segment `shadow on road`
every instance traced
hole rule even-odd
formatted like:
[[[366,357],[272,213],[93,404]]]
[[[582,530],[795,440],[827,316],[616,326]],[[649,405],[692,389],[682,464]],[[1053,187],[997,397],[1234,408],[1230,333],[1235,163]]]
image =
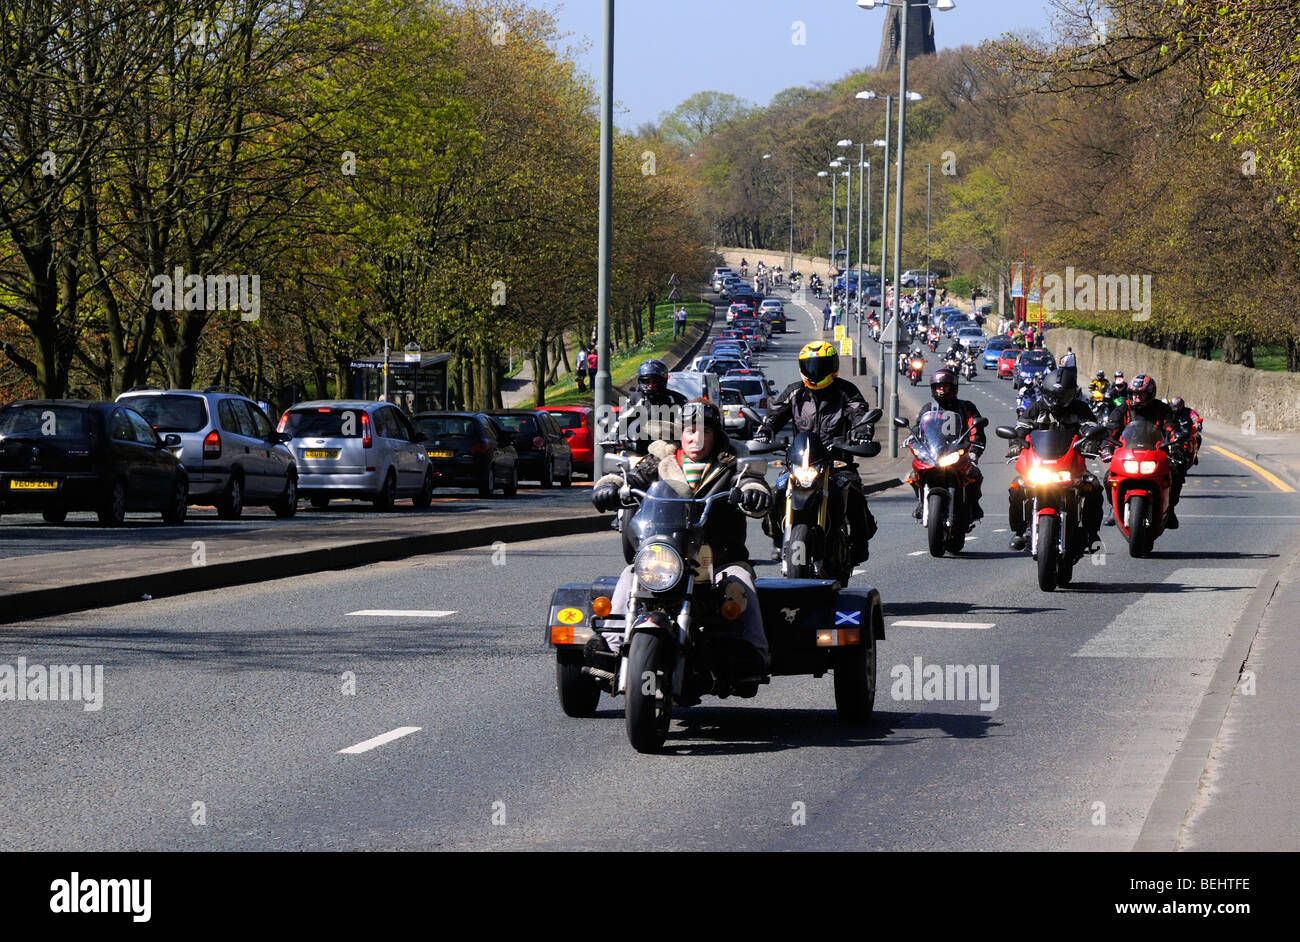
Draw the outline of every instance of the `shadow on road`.
[[[887,602],[882,606],[885,617],[900,616],[927,615],[1003,614],[1028,615],[1063,611],[1061,607],[1051,606],[986,605],[957,601],[935,601],[916,602]]]

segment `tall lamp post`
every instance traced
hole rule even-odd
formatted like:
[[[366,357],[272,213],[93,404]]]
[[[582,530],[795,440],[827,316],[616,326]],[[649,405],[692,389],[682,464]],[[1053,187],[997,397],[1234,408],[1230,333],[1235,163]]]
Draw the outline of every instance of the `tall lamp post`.
[[[615,0],[604,0],[603,19],[603,48],[600,141],[598,263],[597,374],[593,378],[595,414],[598,422],[608,421],[610,388],[609,355],[609,321],[611,290],[612,165],[614,128],[613,115],[614,39]],[[593,469],[603,469],[603,450],[596,441]],[[607,427],[600,437],[609,432]]]
[[[869,10],[879,6],[893,7],[902,10],[899,52],[899,125],[896,156],[897,174],[894,223],[895,231],[894,260],[896,305],[901,287],[900,281],[905,149],[905,128],[906,106],[910,96],[907,91],[907,75],[908,55],[907,40],[908,8],[928,6],[942,12],[956,8],[954,0],[931,0],[927,3],[908,3],[903,0],[857,0],[857,6]],[[898,456],[898,431],[894,424],[899,415],[898,372],[894,369],[891,373],[890,425],[890,458]],[[897,352],[899,319],[897,311],[891,322],[891,348]]]

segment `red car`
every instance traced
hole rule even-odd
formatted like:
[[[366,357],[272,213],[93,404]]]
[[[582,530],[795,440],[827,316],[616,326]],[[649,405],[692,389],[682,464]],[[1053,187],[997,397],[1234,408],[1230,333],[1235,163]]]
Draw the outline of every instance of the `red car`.
[[[1015,347],[1008,347],[1000,355],[997,364],[997,374],[999,379],[1010,379],[1013,374],[1013,369],[1020,354],[1024,352],[1021,348]]]
[[[582,406],[548,406],[537,410],[546,412],[553,417],[565,436],[572,451],[574,471],[585,474],[594,481],[594,451],[593,446],[594,412],[593,408]]]

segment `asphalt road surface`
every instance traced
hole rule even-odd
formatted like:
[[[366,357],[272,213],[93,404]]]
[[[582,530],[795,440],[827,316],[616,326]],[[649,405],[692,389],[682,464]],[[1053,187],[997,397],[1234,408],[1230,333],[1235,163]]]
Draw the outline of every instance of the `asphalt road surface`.
[[[676,715],[664,755],[640,756],[625,741],[621,702],[603,698],[595,719],[569,719],[559,709],[543,623],[552,587],[621,569],[617,535],[576,536],[385,564],[57,617],[0,629],[0,663],[102,665],[101,709],[71,702],[0,702],[7,734],[0,743],[0,848],[8,850],[289,849],[886,849],[909,850],[1124,849],[1131,847],[1241,612],[1268,570],[1277,565],[1300,516],[1297,502],[1207,449],[1183,493],[1180,530],[1162,535],[1151,559],[1131,560],[1116,529],[1105,529],[1106,553],[1078,564],[1074,585],[1050,594],[1039,591],[1029,554],[1008,551],[1003,497],[1011,475],[993,438],[984,460],[986,517],[959,558],[930,558],[906,488],[871,499],[881,529],[853,585],[876,585],[885,603],[887,640],[880,645],[876,722],[866,730],[841,726],[834,715],[831,678],[777,678],[753,700],[712,700]],[[919,659],[925,665],[974,665],[997,670],[996,702],[907,699],[895,679]],[[1014,419],[1010,385],[988,371],[962,389],[996,425]],[[779,386],[794,379],[793,352],[816,332],[805,315],[764,359]],[[749,541],[761,575],[779,574],[766,559],[768,542],[754,522]],[[549,495],[558,508],[585,495]]]

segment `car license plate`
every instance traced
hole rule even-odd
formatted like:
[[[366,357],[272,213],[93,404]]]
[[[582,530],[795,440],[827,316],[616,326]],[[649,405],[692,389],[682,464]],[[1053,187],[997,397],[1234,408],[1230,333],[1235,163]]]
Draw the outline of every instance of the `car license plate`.
[[[453,457],[454,453],[450,450],[428,450],[427,455],[431,458],[435,458],[448,459]]]
[[[339,457],[340,451],[336,449],[317,449],[313,450],[303,450],[304,458],[310,460],[333,460]]]
[[[59,485],[57,481],[47,480],[11,479],[9,485],[11,490],[57,490]]]

